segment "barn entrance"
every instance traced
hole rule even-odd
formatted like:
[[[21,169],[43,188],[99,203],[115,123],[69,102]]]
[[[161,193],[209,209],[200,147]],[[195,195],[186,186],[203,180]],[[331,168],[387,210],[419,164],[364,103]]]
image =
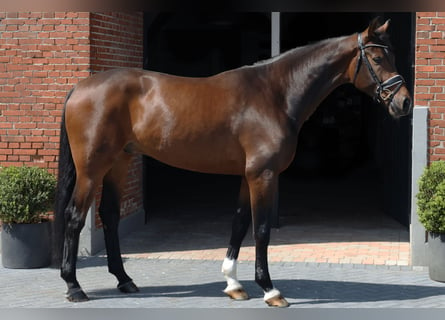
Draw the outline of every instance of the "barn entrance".
[[[385,110],[370,98],[362,94],[350,85],[344,85],[335,90],[322,104],[302,129],[295,159],[291,166],[283,173],[280,183],[280,226],[293,223],[328,224],[333,226],[352,222],[375,221],[380,226],[396,223],[407,230],[410,216],[411,164],[411,119],[405,118],[396,121],[390,118]],[[145,37],[144,68],[178,75],[193,76],[206,76],[269,58],[271,50],[271,13],[240,13],[220,14],[166,13],[145,15]],[[147,157],[144,160],[144,195],[147,220],[166,211],[175,211],[178,216],[185,212],[193,219],[193,211],[213,210],[216,206],[227,208],[228,220],[235,209],[239,183],[239,177],[200,174],[169,167]],[[349,34],[364,29],[376,13],[282,13],[280,17],[281,41],[281,51],[329,37]],[[396,50],[397,68],[412,88],[412,72],[413,50],[411,45],[412,17],[410,13],[385,13],[379,15],[392,20],[392,42]],[[322,21],[326,27],[321,31],[314,27],[314,21]]]

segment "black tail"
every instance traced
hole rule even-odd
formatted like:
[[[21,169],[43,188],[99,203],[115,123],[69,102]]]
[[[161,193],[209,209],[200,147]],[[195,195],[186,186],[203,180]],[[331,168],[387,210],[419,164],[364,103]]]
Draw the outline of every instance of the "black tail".
[[[63,250],[63,246],[65,231],[65,211],[68,204],[71,199],[76,180],[76,174],[65,125],[65,114],[66,104],[70,97],[74,89],[72,89],[68,94],[65,101],[65,108],[63,112],[60,134],[59,161],[58,170],[58,178],[55,202],[55,217],[53,227],[53,237],[52,241],[53,245],[52,252],[52,262],[53,266],[58,267],[61,265]]]

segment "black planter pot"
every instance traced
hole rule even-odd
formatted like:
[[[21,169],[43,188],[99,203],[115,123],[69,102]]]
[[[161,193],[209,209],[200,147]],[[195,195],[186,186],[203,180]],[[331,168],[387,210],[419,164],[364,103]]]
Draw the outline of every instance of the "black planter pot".
[[[428,259],[429,275],[432,280],[440,282],[445,282],[445,234],[437,234],[429,232],[428,235]]]
[[[1,254],[2,258],[2,263],[5,268],[15,268],[19,269],[24,268],[37,268],[49,266],[51,262],[51,222],[41,222],[43,223],[31,224],[6,224],[2,225],[1,240],[2,250]]]

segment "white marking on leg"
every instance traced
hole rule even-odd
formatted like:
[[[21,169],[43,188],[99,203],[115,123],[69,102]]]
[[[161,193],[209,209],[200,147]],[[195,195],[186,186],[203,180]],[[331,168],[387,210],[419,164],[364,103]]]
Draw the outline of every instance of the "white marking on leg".
[[[274,289],[271,290],[267,292],[265,292],[264,299],[264,301],[266,301],[272,298],[274,298],[280,296],[281,294],[279,290],[274,288]]]
[[[230,292],[228,291],[238,290],[243,288],[241,284],[238,282],[237,277],[237,261],[233,259],[225,258],[222,267],[222,272],[224,275],[227,282],[227,286],[224,292]]]

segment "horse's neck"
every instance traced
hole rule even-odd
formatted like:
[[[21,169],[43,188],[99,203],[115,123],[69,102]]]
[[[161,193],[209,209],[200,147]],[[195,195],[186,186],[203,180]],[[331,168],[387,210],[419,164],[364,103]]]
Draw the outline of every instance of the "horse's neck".
[[[281,68],[287,70],[287,76],[286,87],[284,91],[286,103],[286,112],[299,126],[312,114],[323,99],[337,87],[342,84],[350,81],[347,72],[350,63],[356,52],[356,45],[352,42],[350,37],[341,37],[322,41],[310,46],[296,49],[286,54],[280,59],[275,60],[278,67],[281,62]]]

